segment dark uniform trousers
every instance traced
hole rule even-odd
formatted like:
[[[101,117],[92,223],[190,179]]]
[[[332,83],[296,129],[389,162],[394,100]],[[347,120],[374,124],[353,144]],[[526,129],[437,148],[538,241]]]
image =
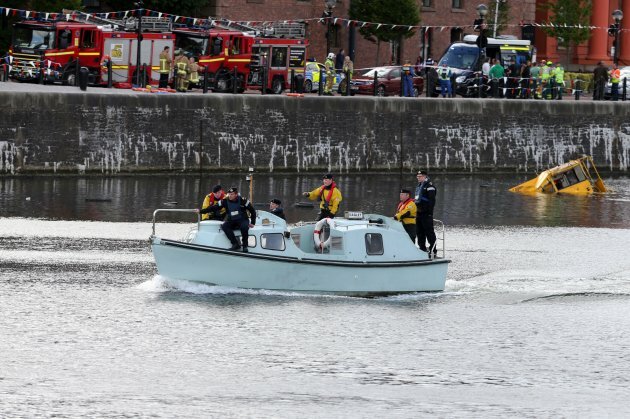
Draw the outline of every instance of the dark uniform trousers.
[[[426,242],[427,240],[429,244],[429,248],[433,248],[434,254],[437,254],[437,249],[438,248],[434,247],[436,240],[436,236],[434,231],[433,220],[433,214],[425,213],[418,213],[416,219],[416,229],[419,248],[423,251],[427,251]]]
[[[416,229],[416,225],[414,224],[403,224],[403,227],[409,236],[413,243],[415,243],[416,239],[416,234],[417,236]]]
[[[221,227],[227,237],[234,246],[238,244],[234,231],[235,229],[239,229],[241,233],[242,245],[244,248],[248,246],[248,242],[249,220],[243,216],[240,220],[228,220],[223,223]]]

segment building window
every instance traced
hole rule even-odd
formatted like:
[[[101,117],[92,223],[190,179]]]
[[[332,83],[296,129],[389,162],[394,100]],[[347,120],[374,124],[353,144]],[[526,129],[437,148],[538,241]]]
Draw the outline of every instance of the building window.
[[[422,7],[431,7],[432,5],[432,0],[422,0]]]
[[[463,7],[463,0],[452,0],[452,8],[457,9],[462,9]]]
[[[452,43],[457,42],[462,40],[463,30],[462,28],[452,28],[451,31],[451,38],[450,42]]]
[[[246,0],[247,3],[264,3],[264,0]]]
[[[366,251],[368,255],[383,255],[384,253],[383,242],[382,235],[377,233],[369,233],[365,235]]]

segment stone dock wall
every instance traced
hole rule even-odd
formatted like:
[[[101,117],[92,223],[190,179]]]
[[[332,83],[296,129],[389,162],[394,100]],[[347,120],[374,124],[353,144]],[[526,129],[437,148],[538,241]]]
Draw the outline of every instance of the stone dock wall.
[[[103,94],[92,88],[88,93],[30,92],[0,92],[0,176],[28,173],[110,174],[161,171],[173,172],[223,171],[244,170],[253,166],[258,171],[321,171],[346,172],[413,171],[419,168],[447,172],[536,172],[583,154],[592,155],[600,170],[628,173],[630,164],[630,106],[629,102],[484,100],[470,99],[423,99],[358,97],[344,98],[206,94]]]

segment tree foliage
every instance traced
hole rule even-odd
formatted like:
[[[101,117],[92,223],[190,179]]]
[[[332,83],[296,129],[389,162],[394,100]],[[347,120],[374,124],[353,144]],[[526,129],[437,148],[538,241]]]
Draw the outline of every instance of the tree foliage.
[[[572,45],[577,45],[589,39],[590,35],[590,30],[589,28],[592,5],[591,0],[557,0],[553,3],[545,3],[540,7],[550,12],[549,22],[556,26],[542,28],[546,34],[557,39],[559,45],[568,48]],[[581,28],[575,26],[582,26]]]
[[[409,30],[408,26],[415,26],[419,24],[420,20],[420,12],[415,0],[398,0],[394,2],[387,0],[352,0],[349,12],[349,19],[365,22],[376,22],[390,24],[379,27],[376,25],[366,25],[360,28],[359,31],[363,37],[368,38],[374,37],[381,41],[394,41],[410,37],[414,34],[415,30]],[[393,28],[389,25],[402,25]]]

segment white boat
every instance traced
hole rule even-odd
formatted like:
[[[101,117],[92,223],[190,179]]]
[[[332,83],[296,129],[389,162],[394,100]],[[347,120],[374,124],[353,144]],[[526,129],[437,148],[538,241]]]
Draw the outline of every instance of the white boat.
[[[419,292],[436,292],[444,289],[449,260],[445,259],[443,245],[439,257],[431,259],[412,242],[400,223],[391,218],[376,214],[346,213],[345,217],[289,225],[282,219],[266,211],[257,211],[257,223],[249,232],[249,253],[228,250],[231,244],[221,229],[221,221],[199,221],[181,241],[158,237],[155,233],[156,217],[159,212],[194,212],[195,210],[157,209],[153,216],[153,233],[150,239],[159,274],[168,278],[236,288],[278,290],[360,296],[372,296]],[[444,239],[444,227],[438,220],[441,243]]]

